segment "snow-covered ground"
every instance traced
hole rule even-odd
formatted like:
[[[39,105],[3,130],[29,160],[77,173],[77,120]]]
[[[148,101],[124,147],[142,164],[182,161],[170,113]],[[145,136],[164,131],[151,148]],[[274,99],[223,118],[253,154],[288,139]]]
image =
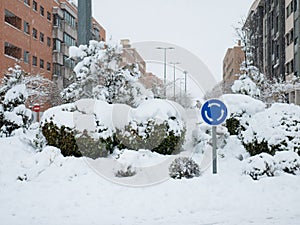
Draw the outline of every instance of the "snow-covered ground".
[[[63,158],[55,148],[49,147],[38,153],[20,141],[18,137],[0,139],[0,220],[2,225],[88,225],[92,224],[115,225],[139,225],[172,224],[176,225],[189,224],[202,225],[206,224],[229,225],[262,224],[266,225],[281,224],[298,225],[300,220],[300,177],[283,173],[279,176],[263,178],[258,181],[253,181],[250,176],[242,175],[243,161],[239,161],[235,156],[237,152],[241,152],[239,141],[234,137],[230,137],[226,146],[220,153],[224,156],[219,158],[218,175],[212,175],[210,167],[202,172],[202,176],[188,180],[177,180],[169,179],[159,184],[140,187],[126,186],[111,182],[99,175],[84,158]],[[145,151],[141,154],[128,152],[123,155],[123,159],[137,157],[160,158],[153,153]],[[200,164],[203,156],[199,153],[194,153],[193,158]],[[112,158],[102,160],[113,160]],[[23,181],[17,179],[19,176]]]

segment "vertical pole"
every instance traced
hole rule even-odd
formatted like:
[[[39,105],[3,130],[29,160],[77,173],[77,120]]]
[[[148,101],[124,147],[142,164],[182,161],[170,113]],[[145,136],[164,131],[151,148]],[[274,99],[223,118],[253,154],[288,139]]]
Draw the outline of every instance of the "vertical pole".
[[[174,85],[173,83],[174,87],[173,93],[174,91],[173,95],[174,99],[175,102],[176,88],[175,82],[177,81],[175,81],[176,75],[175,68],[176,70],[175,66],[175,62],[174,64],[174,83],[173,81]]]
[[[212,137],[213,153],[212,155],[213,159],[212,157],[213,163],[213,174],[217,174],[217,145],[216,130],[216,126],[212,126]]]
[[[186,109],[187,105],[187,71],[184,71],[185,78],[184,76],[185,80],[185,100],[184,102],[185,106]]]
[[[37,121],[39,124],[40,120],[40,112],[38,111],[36,115],[37,117]]]
[[[91,0],[79,0],[78,3],[78,34],[77,32],[78,45],[85,45],[89,43],[89,42],[92,38],[92,32],[91,34],[92,28],[92,4]]]
[[[166,53],[167,49],[165,47],[164,49],[164,96],[166,99]]]

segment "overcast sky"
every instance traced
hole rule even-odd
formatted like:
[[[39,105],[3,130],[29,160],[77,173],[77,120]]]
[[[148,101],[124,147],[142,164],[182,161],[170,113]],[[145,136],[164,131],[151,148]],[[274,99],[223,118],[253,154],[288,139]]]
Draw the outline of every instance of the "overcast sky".
[[[180,46],[190,51],[199,57],[205,63],[216,78],[220,80],[222,76],[222,61],[227,49],[235,44],[236,38],[232,26],[237,25],[241,18],[246,16],[253,0],[125,0],[93,0],[93,15],[103,26],[106,30],[108,40],[111,36],[116,42],[121,39],[128,38],[133,42],[148,41],[159,41],[172,43]]]

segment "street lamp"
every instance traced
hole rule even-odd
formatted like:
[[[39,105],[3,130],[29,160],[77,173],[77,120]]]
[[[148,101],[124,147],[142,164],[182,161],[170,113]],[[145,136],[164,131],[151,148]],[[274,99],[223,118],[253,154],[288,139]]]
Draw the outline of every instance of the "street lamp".
[[[185,99],[184,104],[185,102],[185,108],[187,104],[187,71],[182,72],[184,73],[185,85]]]
[[[185,71],[182,73],[184,73],[185,83],[185,94],[187,94],[187,73],[189,72]]]
[[[174,85],[173,96],[175,102],[176,87],[175,83],[176,77],[176,65],[181,64],[178,62],[171,62],[169,63],[173,65],[174,73],[174,82],[173,80]]]
[[[171,50],[175,48],[173,47],[156,47],[156,49],[163,50],[164,50],[164,86],[166,85],[166,63],[167,59],[166,54],[167,50]],[[166,97],[166,87],[164,87],[164,93],[165,99]]]

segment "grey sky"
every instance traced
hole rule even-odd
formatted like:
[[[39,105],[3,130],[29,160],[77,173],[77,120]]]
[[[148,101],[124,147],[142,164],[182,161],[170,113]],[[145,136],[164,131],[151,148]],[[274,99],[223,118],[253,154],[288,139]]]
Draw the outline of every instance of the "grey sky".
[[[222,76],[222,61],[227,48],[233,46],[236,38],[232,26],[237,24],[243,16],[247,15],[248,11],[253,0],[125,0],[93,0],[93,15],[105,28],[107,32],[107,39],[112,36],[113,40],[118,41],[119,39],[128,38],[133,42],[148,41],[160,41],[173,43],[187,49],[199,57],[205,63],[216,78],[220,80]]]

